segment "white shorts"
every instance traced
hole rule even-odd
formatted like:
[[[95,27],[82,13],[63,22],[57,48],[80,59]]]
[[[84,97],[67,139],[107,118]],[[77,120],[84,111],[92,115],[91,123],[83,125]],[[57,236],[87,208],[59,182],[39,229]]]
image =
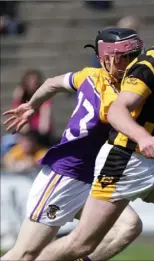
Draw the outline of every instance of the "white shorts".
[[[27,216],[30,220],[42,223],[49,226],[60,226],[64,225],[68,222],[72,222],[75,216],[78,212],[84,205],[86,201],[90,191],[91,185],[75,179],[57,174],[47,167],[44,167],[40,172],[36,178],[32,186],[29,196],[27,204]]]
[[[95,164],[95,177],[90,194],[94,198],[106,200],[111,202],[123,199],[133,200],[137,198],[144,198],[150,191],[154,189],[154,159],[150,159],[146,158],[142,155],[137,153],[131,153],[112,145],[106,144],[102,146],[102,147],[98,154]]]

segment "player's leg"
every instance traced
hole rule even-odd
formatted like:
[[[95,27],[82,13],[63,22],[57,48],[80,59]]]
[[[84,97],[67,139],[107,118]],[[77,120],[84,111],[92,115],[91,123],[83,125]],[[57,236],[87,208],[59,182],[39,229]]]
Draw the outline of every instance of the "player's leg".
[[[95,169],[96,177],[93,184],[91,194],[88,199],[78,226],[70,235],[54,242],[41,253],[38,260],[73,260],[84,256],[95,250],[95,249],[102,239],[107,233],[118,218],[128,203],[130,199],[134,199],[141,196],[151,190],[153,185],[154,169],[153,160],[147,159],[141,155],[134,153],[132,154],[107,144],[100,150],[99,157],[97,157]]]
[[[32,186],[29,196],[27,204],[27,214],[25,219],[22,225],[16,242],[13,248],[7,253],[2,258],[2,260],[31,260],[37,257],[39,253],[43,248],[45,246],[50,242],[56,234],[60,226],[48,226],[46,222],[40,223],[39,216],[44,206],[46,199],[45,197],[47,190],[52,183],[55,179],[55,173],[51,172],[51,169],[43,168],[38,175],[35,180]],[[43,204],[43,206],[40,205]]]
[[[110,259],[111,258],[116,255],[122,251],[128,246],[141,234],[142,230],[142,222],[138,215],[137,214],[129,204],[122,213],[114,225],[101,242],[94,252],[87,257],[84,257],[83,260],[101,261]],[[81,211],[77,214],[76,218],[80,220]]]
[[[130,205],[128,205],[122,213],[114,225],[109,231],[107,234],[93,253],[88,256],[90,260],[95,261],[99,261],[108,260],[122,251],[128,246],[141,234],[142,230],[142,221]]]
[[[154,164],[153,160],[145,158],[141,155],[134,153],[130,158],[128,162],[124,172],[125,178],[121,178],[121,182],[119,179],[119,187],[117,191],[121,192],[121,196],[124,194],[128,194],[128,199],[132,194],[132,199],[135,193],[142,197],[142,193],[147,195],[144,199],[147,202],[154,202],[154,186],[152,190],[154,182]],[[107,251],[111,246],[111,255],[112,253],[112,244],[116,243],[115,244],[115,252],[119,245],[120,247],[120,243],[123,237],[125,242],[122,243],[122,245],[126,246],[132,241],[141,233],[142,229],[142,223],[140,219],[136,215],[136,213],[132,214],[134,217],[134,225],[136,226],[136,230],[134,226],[132,221],[132,229],[128,227],[128,232],[125,233],[125,229],[126,227],[122,225],[127,221],[130,222],[131,220],[131,211],[126,211],[130,209],[127,206],[125,210],[121,215],[115,224],[105,237],[102,243],[104,243],[109,239],[111,243],[107,244]],[[97,248],[94,253],[95,255],[90,255],[92,260],[99,260],[99,251],[97,256]],[[118,230],[114,238],[114,234],[116,226],[120,226],[122,230]],[[123,186],[126,181],[127,191],[125,191]],[[108,250],[107,252],[106,259],[111,258],[111,256],[108,257]],[[102,179],[104,183],[108,181],[103,178]],[[139,177],[141,177],[141,181],[139,183]],[[116,194],[114,195],[118,197],[118,193]],[[124,238],[122,235],[123,231],[124,233]],[[102,255],[102,258],[100,260],[104,260]],[[133,176],[131,175],[133,170]],[[113,235],[113,241],[111,240]],[[101,243],[99,247],[101,249]],[[108,167],[107,164],[106,162],[106,167]],[[129,184],[127,188],[127,183]],[[121,222],[119,221],[121,217]],[[126,174],[128,177],[126,178]],[[105,187],[104,190],[105,193]],[[129,227],[129,222],[128,225]],[[128,178],[128,182],[127,181]]]
[[[49,244],[57,233],[59,229],[59,227],[50,227],[46,225],[39,223],[31,221],[29,218],[25,218],[25,219],[22,225],[16,242],[13,248],[4,255],[1,259],[2,260],[11,260],[9,261],[18,260],[34,260],[39,254],[44,247]]]
[[[104,236],[105,236],[126,206],[127,206],[128,202],[127,200],[124,200],[113,203],[101,200],[95,199],[89,196],[87,202],[83,211],[81,219],[78,226],[67,236],[53,242],[44,249],[36,260],[46,260],[57,261],[74,260],[81,257],[86,256],[93,252],[101,241]]]
[[[71,222],[76,214],[86,201],[90,189],[90,185],[84,183],[55,173],[50,170],[45,168],[40,172],[33,185],[29,197],[27,207],[27,217],[25,220],[20,232],[16,243],[13,249],[6,254],[3,258],[3,260],[34,260],[42,250],[45,246],[51,242],[53,238],[56,234],[59,228],[67,222]]]

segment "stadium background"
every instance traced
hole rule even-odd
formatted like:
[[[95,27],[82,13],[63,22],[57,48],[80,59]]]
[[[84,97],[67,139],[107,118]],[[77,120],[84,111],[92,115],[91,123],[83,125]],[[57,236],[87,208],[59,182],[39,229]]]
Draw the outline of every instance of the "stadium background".
[[[97,8],[91,7],[84,1],[75,0],[69,1],[19,1],[18,12],[18,18],[26,24],[25,32],[19,35],[1,35],[1,112],[10,108],[12,96],[14,89],[17,85],[22,74],[27,70],[33,68],[41,70],[44,74],[46,78],[65,73],[66,72],[79,70],[86,66],[91,66],[92,62],[92,50],[84,50],[84,45],[88,43],[93,44],[96,33],[104,27],[116,24],[121,17],[128,15],[132,15],[137,16],[142,19],[142,24],[140,30],[140,34],[144,41],[147,47],[149,47],[154,44],[154,0],[128,0],[114,0],[113,5],[107,8]],[[5,250],[12,246],[15,239],[24,215],[24,211],[28,192],[35,175],[18,175],[9,173],[3,169],[3,164],[1,164],[1,249]],[[141,201],[137,201],[134,206],[143,219],[144,225],[144,232],[142,237],[138,240],[125,252],[114,259],[116,260],[154,260],[154,252],[152,248],[154,244],[154,207],[150,205],[143,205]],[[53,99],[52,114],[53,128],[55,136],[59,138],[65,127],[74,106],[75,99],[75,95],[60,94]],[[60,231],[59,236],[70,231],[75,224],[68,224]],[[1,129],[1,136],[5,135],[3,126]]]

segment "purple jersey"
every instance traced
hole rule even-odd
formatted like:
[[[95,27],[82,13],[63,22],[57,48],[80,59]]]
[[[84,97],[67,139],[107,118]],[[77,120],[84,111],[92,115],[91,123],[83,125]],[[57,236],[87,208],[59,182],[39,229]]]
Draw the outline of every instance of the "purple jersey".
[[[91,184],[93,180],[94,167],[95,163],[95,159],[101,147],[105,142],[108,138],[109,129],[110,129],[109,125],[102,123],[99,116],[100,112],[100,106],[101,102],[100,95],[97,91],[93,82],[90,76],[86,77],[77,90],[77,102],[76,107],[63,134],[60,144],[50,148],[44,157],[41,161],[41,164],[50,166],[56,173],[74,178]],[[71,73],[69,77],[70,77],[74,76]],[[71,79],[69,78],[69,82]]]

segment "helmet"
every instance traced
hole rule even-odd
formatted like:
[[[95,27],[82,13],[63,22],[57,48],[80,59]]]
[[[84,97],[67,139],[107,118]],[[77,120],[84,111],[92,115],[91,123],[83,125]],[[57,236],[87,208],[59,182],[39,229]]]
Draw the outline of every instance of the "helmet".
[[[107,55],[114,56],[117,61],[118,56],[123,55],[129,54],[133,54],[134,58],[141,54],[144,50],[144,44],[143,42],[139,37],[136,31],[131,29],[113,27],[102,30],[100,33],[99,31],[95,41],[95,46],[91,45],[87,45],[83,48],[90,47],[92,47],[95,51],[96,55],[98,55],[100,59],[104,60],[104,57]]]
[[[83,48],[90,47],[92,47],[95,51],[96,55],[98,55],[102,63],[104,63],[105,59],[107,56],[112,57],[112,65],[114,60],[115,63],[119,63],[121,55],[122,56],[131,55],[132,58],[135,58],[144,52],[144,44],[142,40],[139,37],[136,31],[135,30],[124,28],[110,27],[105,29],[100,32],[99,31],[95,41],[95,46],[91,45],[87,45]]]

